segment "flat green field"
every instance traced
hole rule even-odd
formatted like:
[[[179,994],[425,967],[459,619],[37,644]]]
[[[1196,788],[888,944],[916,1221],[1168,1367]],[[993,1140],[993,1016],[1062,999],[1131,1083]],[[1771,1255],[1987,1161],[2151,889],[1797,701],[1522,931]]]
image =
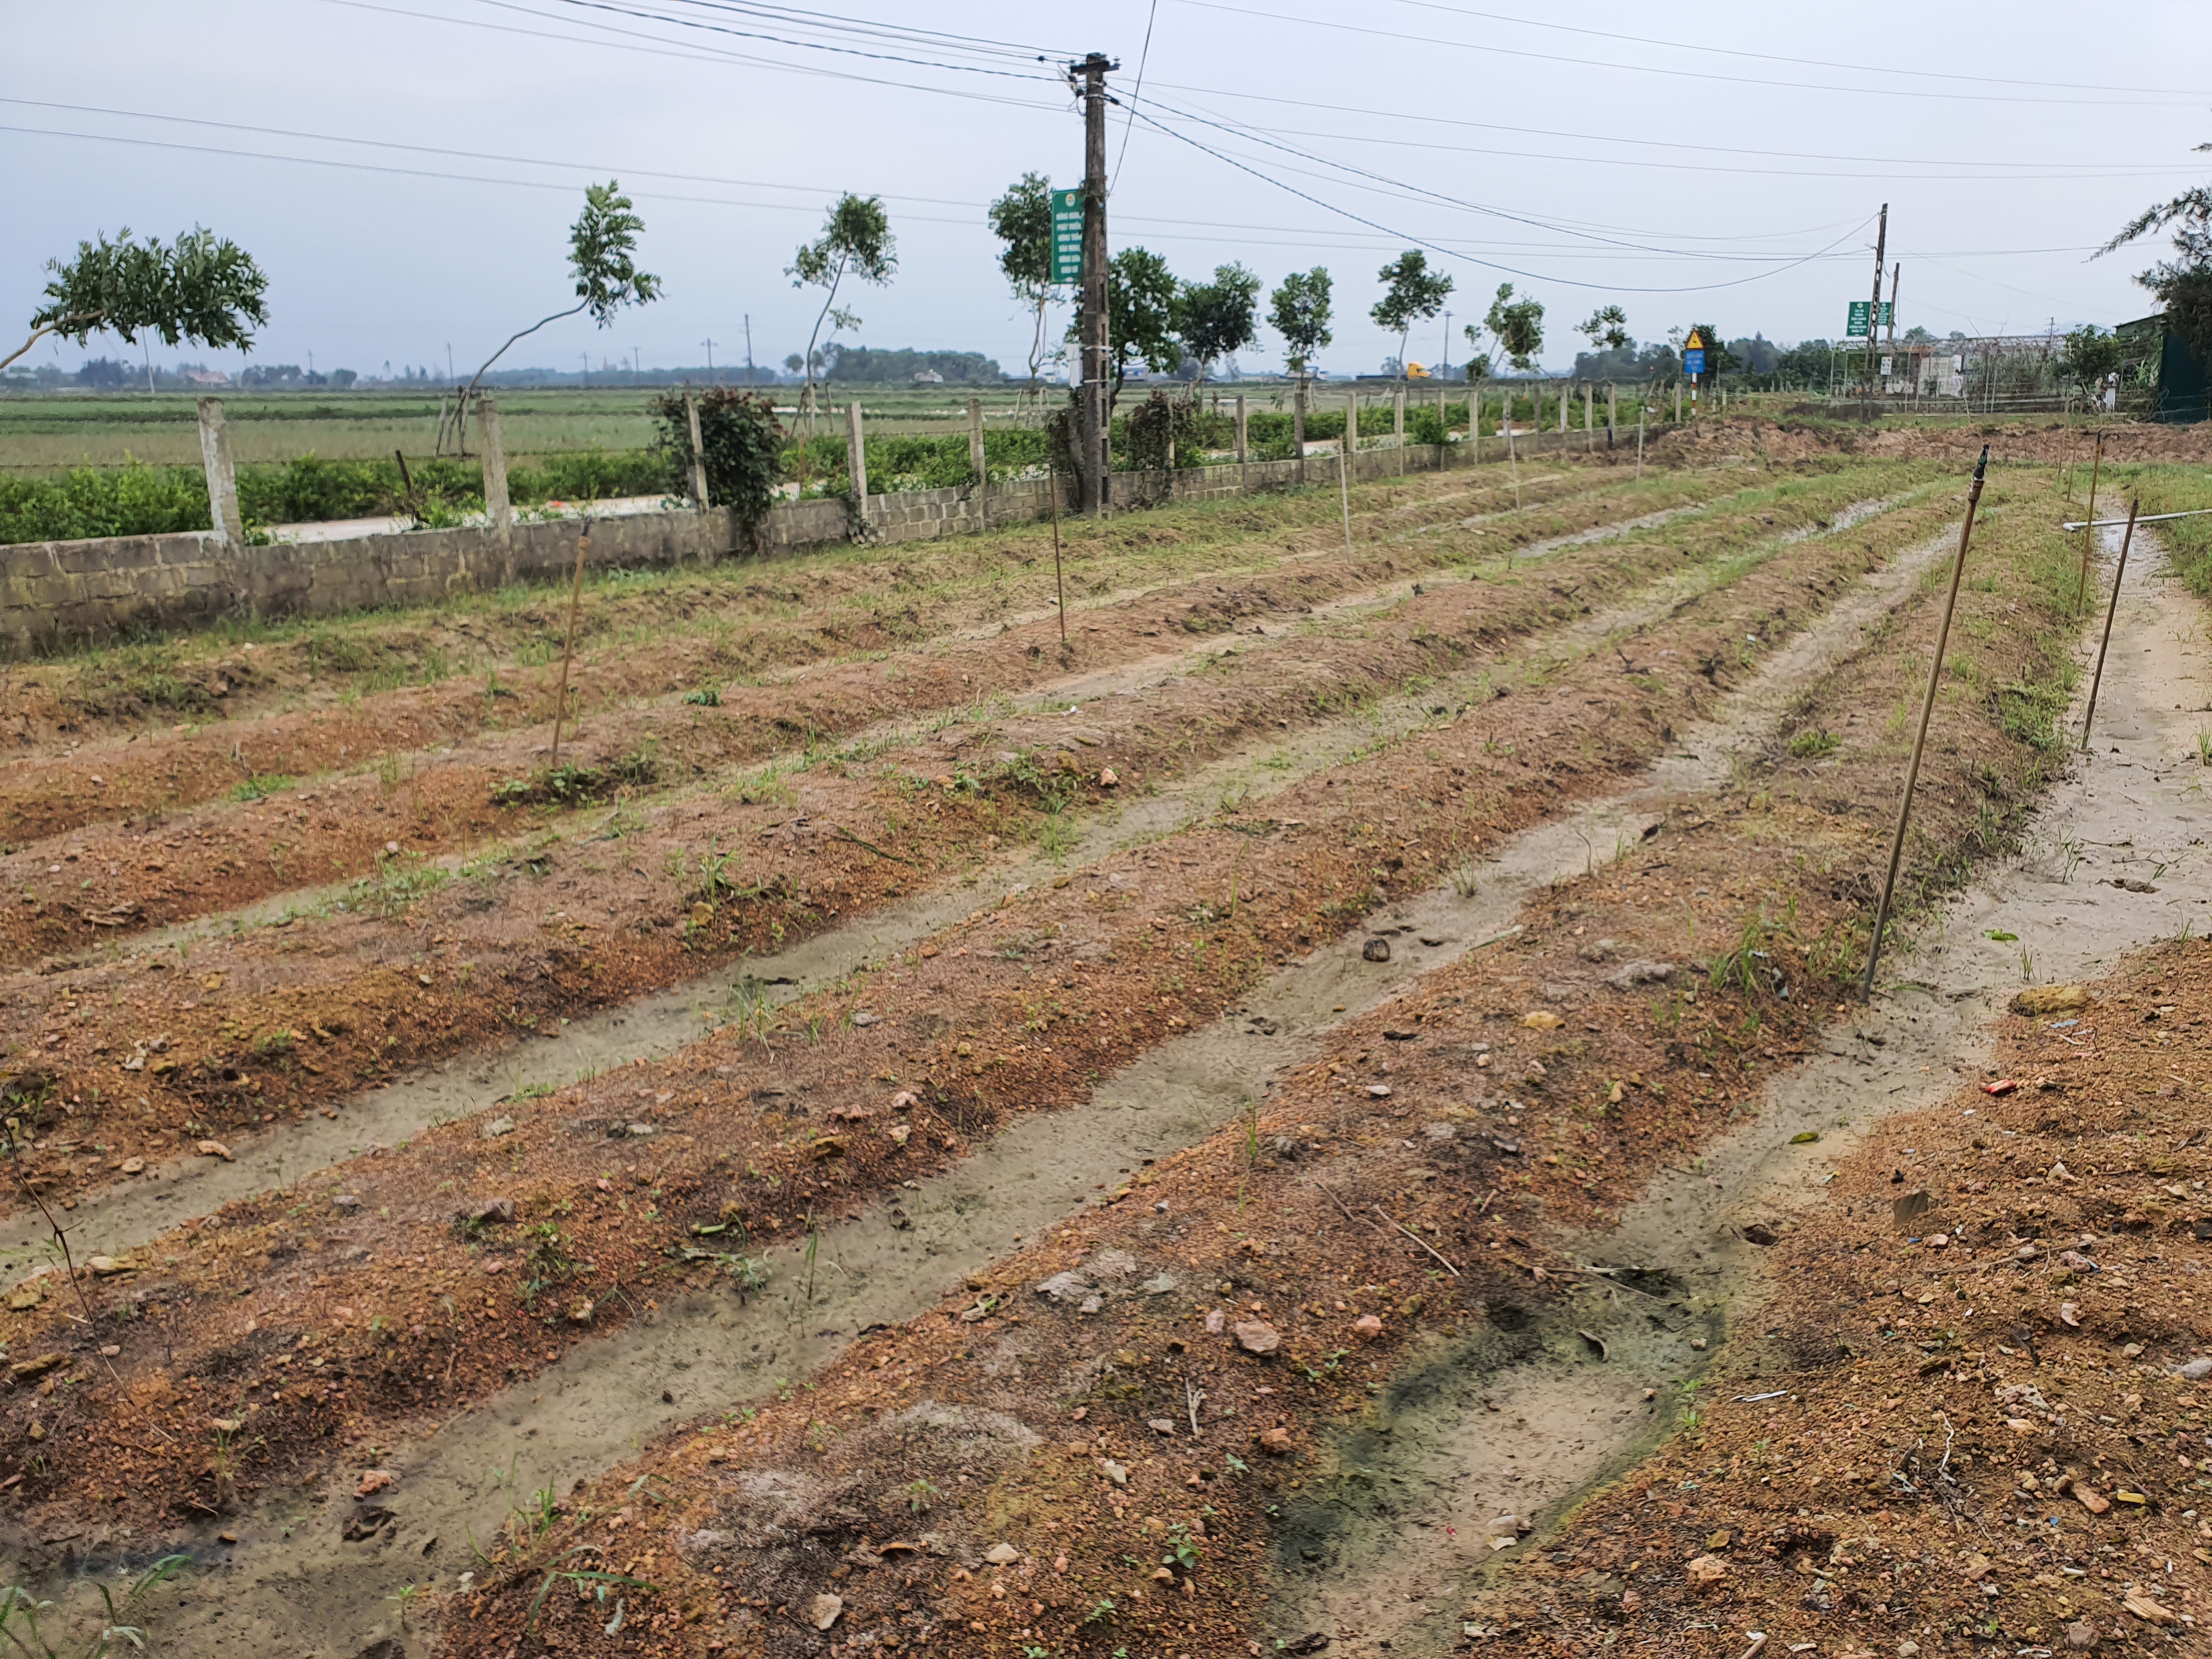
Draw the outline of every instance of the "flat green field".
[[[185,394],[46,392],[0,396],[0,476],[33,477],[81,466],[121,466],[132,460],[153,465],[197,465],[196,398]],[[450,391],[225,392],[221,395],[239,463],[283,463],[309,453],[325,459],[387,459],[398,449],[413,459],[434,453],[441,408]],[[629,387],[497,391],[507,451],[518,461],[583,450],[629,451],[648,447],[655,437],[647,403],[665,387]],[[888,434],[951,432],[966,418],[963,388],[860,387],[872,429]],[[1000,425],[1014,420],[1020,398],[1012,388],[981,391],[988,422]],[[784,409],[796,404],[799,387],[769,387]],[[829,398],[841,406],[848,392],[833,384]]]

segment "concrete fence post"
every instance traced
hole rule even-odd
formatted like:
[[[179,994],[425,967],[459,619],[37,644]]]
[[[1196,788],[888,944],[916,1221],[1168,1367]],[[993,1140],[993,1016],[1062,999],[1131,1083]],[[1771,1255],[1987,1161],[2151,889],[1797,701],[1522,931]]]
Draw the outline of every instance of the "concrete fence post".
[[[848,465],[858,515],[864,530],[866,523],[868,494],[862,410],[858,400],[848,401]]]
[[[218,398],[204,398],[198,401],[198,430],[205,477],[210,498],[211,526],[216,541],[235,553],[245,546],[245,536],[237,494],[234,465],[225,423],[222,402]]]
[[[1614,447],[1617,426],[1617,383],[1609,383],[1607,392],[1607,430],[1609,452]]]
[[[1594,453],[1594,386],[1584,382],[1583,392],[1586,453]]]
[[[1407,397],[1405,388],[1401,386],[1394,394],[1393,406],[1394,425],[1394,439],[1398,450],[1398,473],[1402,476],[1405,471],[1404,447],[1406,441],[1406,420]]]
[[[708,509],[709,489],[705,462],[702,432],[698,402],[695,394],[685,392],[684,404],[690,450],[690,489],[696,509],[702,514]]]
[[[1293,439],[1297,481],[1302,486],[1306,481],[1305,412],[1306,394],[1302,386],[1293,395]]]
[[[495,544],[502,551],[501,585],[511,584],[516,575],[512,549],[514,516],[511,501],[501,417],[494,398],[481,395],[477,400],[484,500],[489,522]]]
[[[1249,444],[1247,403],[1245,394],[1236,394],[1234,406],[1236,458],[1241,468],[1249,462]]]
[[[1346,434],[1341,446],[1345,459],[1345,475],[1347,480],[1356,478],[1358,448],[1358,394],[1354,391],[1347,393],[1346,426]]]
[[[1481,399],[1481,381],[1470,373],[1468,386],[1469,419],[1468,437],[1470,445],[1471,464],[1480,465],[1480,406]]]
[[[1558,430],[1561,436],[1561,449],[1565,448],[1564,438],[1569,430],[1570,408],[1572,392],[1571,382],[1563,382],[1559,392],[1559,404],[1558,420]]]
[[[1674,419],[1678,424],[1682,419],[1682,392],[1681,383],[1678,378],[1674,386]]]
[[[967,405],[970,468],[975,479],[978,530],[988,530],[988,468],[983,432],[983,416],[980,398],[969,398]]]
[[[1439,386],[1437,392],[1437,409],[1439,441],[1437,460],[1437,470],[1440,471],[1445,468],[1449,450],[1449,394],[1448,386]]]

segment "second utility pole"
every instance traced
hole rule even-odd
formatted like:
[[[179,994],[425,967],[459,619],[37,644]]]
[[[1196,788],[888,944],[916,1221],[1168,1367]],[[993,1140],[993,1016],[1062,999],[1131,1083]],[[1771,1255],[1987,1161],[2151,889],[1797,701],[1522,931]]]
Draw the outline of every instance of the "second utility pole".
[[[1092,52],[1075,68],[1082,73],[1085,120],[1084,218],[1079,311],[1080,368],[1083,393],[1080,467],[1081,508],[1102,518],[1109,508],[1109,301],[1106,205],[1106,75],[1115,67],[1104,54]]]
[[[1881,207],[1867,331],[1866,384],[1870,396],[1875,389],[1876,333],[1881,317],[1882,282],[1886,261],[1886,234],[1887,205],[1885,202]]]

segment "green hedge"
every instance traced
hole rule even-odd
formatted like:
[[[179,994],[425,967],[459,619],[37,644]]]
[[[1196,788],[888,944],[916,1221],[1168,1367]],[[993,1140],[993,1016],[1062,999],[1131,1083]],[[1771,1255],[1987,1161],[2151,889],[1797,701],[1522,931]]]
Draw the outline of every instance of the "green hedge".
[[[187,532],[211,527],[204,476],[199,468],[133,464],[119,468],[82,467],[45,479],[0,479],[0,544]],[[327,460],[309,453],[281,465],[252,465],[238,470],[240,513],[250,526],[379,516],[408,510],[397,460]],[[586,451],[547,456],[538,465],[514,467],[509,475],[510,497],[518,505],[653,495],[670,489],[667,460],[658,451]],[[426,517],[439,518],[482,508],[483,491],[479,462],[428,458],[409,463],[412,483],[425,497]]]

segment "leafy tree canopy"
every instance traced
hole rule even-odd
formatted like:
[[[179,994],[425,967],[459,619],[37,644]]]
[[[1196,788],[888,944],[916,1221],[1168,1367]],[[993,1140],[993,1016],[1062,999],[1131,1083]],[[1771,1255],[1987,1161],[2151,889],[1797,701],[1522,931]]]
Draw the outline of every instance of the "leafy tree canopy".
[[[1210,372],[1217,362],[1252,344],[1256,337],[1258,298],[1262,283],[1259,276],[1233,262],[1216,268],[1212,283],[1184,285],[1177,301],[1177,334],[1186,351],[1199,364],[1201,375]]]
[[[1310,271],[1289,273],[1270,297],[1269,325],[1284,338],[1287,349],[1287,366],[1292,374],[1304,375],[1316,352],[1332,343],[1332,279],[1325,267],[1315,266]]]
[[[1633,342],[1627,331],[1625,310],[1616,303],[1594,310],[1589,318],[1577,325],[1577,331],[1589,338],[1594,349],[1620,350],[1632,347]]]
[[[988,206],[986,217],[991,229],[1002,243],[999,264],[1015,295],[1026,302],[1033,302],[1051,288],[1052,234],[1049,182],[1042,175],[1029,172]]]
[[[166,245],[156,236],[134,241],[126,227],[112,243],[103,233],[94,242],[81,242],[75,259],[48,261],[45,301],[32,316],[30,337],[0,365],[14,362],[48,333],[85,343],[91,335],[107,329],[132,344],[150,332],[173,346],[187,340],[209,347],[252,349],[252,328],[266,325],[265,276],[247,252],[201,227]]]
[[[1164,258],[1139,246],[1131,246],[1115,255],[1109,266],[1109,346],[1113,358],[1113,380],[1116,393],[1131,368],[1140,363],[1153,373],[1168,374],[1176,369],[1182,354],[1176,336],[1179,288]]]
[[[1438,314],[1455,287],[1449,275],[1429,270],[1425,252],[1409,249],[1378,271],[1377,279],[1385,285],[1385,294],[1370,310],[1370,317],[1382,329],[1405,336],[1414,322],[1431,319]]]
[[[1513,283],[1500,283],[1481,325],[1468,325],[1463,331],[1471,349],[1485,359],[1486,367],[1494,372],[1497,358],[1502,355],[1519,373],[1530,373],[1543,347],[1544,306],[1534,298],[1516,299]]]
[[[2135,279],[2155,296],[2166,312],[2169,326],[2179,334],[2201,364],[2212,365],[2212,185],[2200,185],[2139,214],[2100,251],[2099,257],[2154,231],[2170,230],[2176,258],[2160,261]],[[2202,144],[2198,150],[2212,150],[2212,144]]]
[[[2120,368],[2124,349],[2122,341],[2112,331],[2090,324],[2067,332],[2056,367],[2062,378],[2071,382],[2087,394],[2094,397],[2101,390],[2106,376]]]
[[[465,412],[485,373],[518,341],[555,321],[589,310],[602,329],[610,325],[620,308],[649,303],[660,296],[661,279],[638,268],[635,255],[644,222],[635,213],[633,201],[620,192],[617,179],[586,186],[585,205],[571,228],[569,264],[578,303],[549,315],[510,336],[476,373],[462,397],[461,408]]]
[[[638,268],[634,254],[644,226],[630,199],[619,192],[618,181],[611,179],[606,185],[586,186],[585,207],[571,228],[570,265],[578,296],[602,329],[610,326],[617,312],[626,306],[647,304],[660,296],[661,279]]]

